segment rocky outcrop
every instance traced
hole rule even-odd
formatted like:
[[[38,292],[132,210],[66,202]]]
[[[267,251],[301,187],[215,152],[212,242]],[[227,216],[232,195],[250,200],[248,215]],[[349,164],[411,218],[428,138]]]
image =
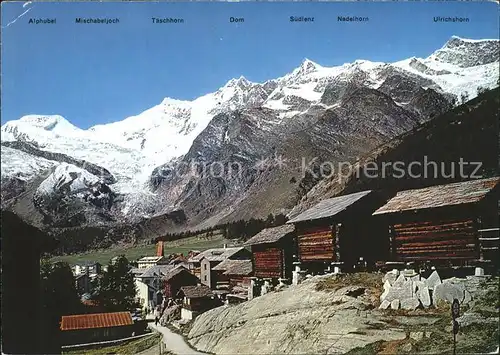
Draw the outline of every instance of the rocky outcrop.
[[[404,332],[383,321],[378,312],[373,312],[372,296],[367,288],[359,286],[347,286],[334,291],[316,291],[316,283],[325,278],[332,277],[327,275],[309,278],[299,285],[286,288],[278,292],[272,292],[236,306],[225,306],[214,309],[199,316],[194,323],[188,337],[191,344],[200,350],[218,354],[253,353],[316,353],[331,354],[344,353],[356,348],[382,340],[401,340],[407,336]]]
[[[181,315],[181,306],[179,305],[173,305],[173,306],[166,308],[163,313],[160,319],[160,325],[165,326],[169,325],[169,324],[175,320],[176,320],[180,319]]]

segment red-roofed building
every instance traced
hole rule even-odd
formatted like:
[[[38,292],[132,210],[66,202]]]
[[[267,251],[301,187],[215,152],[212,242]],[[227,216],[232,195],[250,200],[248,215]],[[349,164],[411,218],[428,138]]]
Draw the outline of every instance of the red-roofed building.
[[[81,344],[104,341],[118,339],[132,336],[132,333],[136,330],[130,312],[115,312],[109,313],[86,314],[62,316],[60,328],[62,332],[63,344],[66,345]]]

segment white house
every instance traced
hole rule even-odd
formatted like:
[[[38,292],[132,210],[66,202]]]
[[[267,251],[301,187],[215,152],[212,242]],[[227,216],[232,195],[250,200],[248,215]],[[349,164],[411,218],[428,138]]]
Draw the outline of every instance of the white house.
[[[140,269],[146,269],[152,266],[163,265],[168,264],[168,259],[164,256],[149,256],[141,258],[137,262],[139,270]]]
[[[90,275],[97,275],[101,273],[102,271],[102,266],[99,262],[95,262],[87,261],[82,263],[74,265],[72,267],[73,274],[76,276],[86,273]]]
[[[163,299],[163,292],[161,279],[170,271],[176,267],[175,265],[154,265],[147,268],[136,268],[131,270],[134,276],[137,292],[137,297],[143,308],[147,307],[151,309],[162,303]]]

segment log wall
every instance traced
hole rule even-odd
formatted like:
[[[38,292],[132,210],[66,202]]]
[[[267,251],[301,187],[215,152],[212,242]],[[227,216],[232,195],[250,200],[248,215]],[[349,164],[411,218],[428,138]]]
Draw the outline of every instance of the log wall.
[[[470,219],[464,219],[462,220],[426,221],[409,223],[393,224],[394,241],[393,250],[397,260],[406,261],[416,260],[457,259],[471,260],[479,257],[477,227],[474,221]]]
[[[268,247],[260,245],[257,245],[252,247],[253,256],[254,260],[254,276],[262,278],[276,278],[283,277],[284,272],[283,253],[283,249],[276,247]]]
[[[330,226],[327,227],[305,229],[298,234],[298,246],[299,258],[301,262],[314,261],[335,261],[334,248],[334,243],[333,232]]]

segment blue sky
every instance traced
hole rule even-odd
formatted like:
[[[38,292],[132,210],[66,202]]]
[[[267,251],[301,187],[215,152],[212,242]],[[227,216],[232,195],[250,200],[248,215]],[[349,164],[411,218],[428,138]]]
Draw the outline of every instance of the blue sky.
[[[8,3],[2,2],[2,27],[31,7],[29,13],[2,30],[2,94],[1,123],[29,114],[59,114],[81,128],[119,120],[139,113],[159,103],[165,97],[192,99],[217,89],[230,79],[242,75],[252,81],[260,82],[283,75],[298,66],[305,57],[325,66],[338,65],[358,59],[377,61],[393,61],[412,56],[424,57],[440,47],[453,35],[469,38],[498,38],[498,5],[491,2],[443,2],[267,3],[38,3],[22,7],[22,3]],[[119,17],[120,25],[93,25],[75,24],[75,17]],[[471,22],[460,24],[433,23],[433,16],[468,16]],[[341,23],[336,20],[338,15],[370,16],[368,23]],[[151,16],[185,18],[185,24],[152,24]],[[29,18],[57,18],[57,25],[29,25]],[[290,15],[315,17],[315,23],[289,23]],[[229,24],[229,16],[245,17],[245,24]]]

